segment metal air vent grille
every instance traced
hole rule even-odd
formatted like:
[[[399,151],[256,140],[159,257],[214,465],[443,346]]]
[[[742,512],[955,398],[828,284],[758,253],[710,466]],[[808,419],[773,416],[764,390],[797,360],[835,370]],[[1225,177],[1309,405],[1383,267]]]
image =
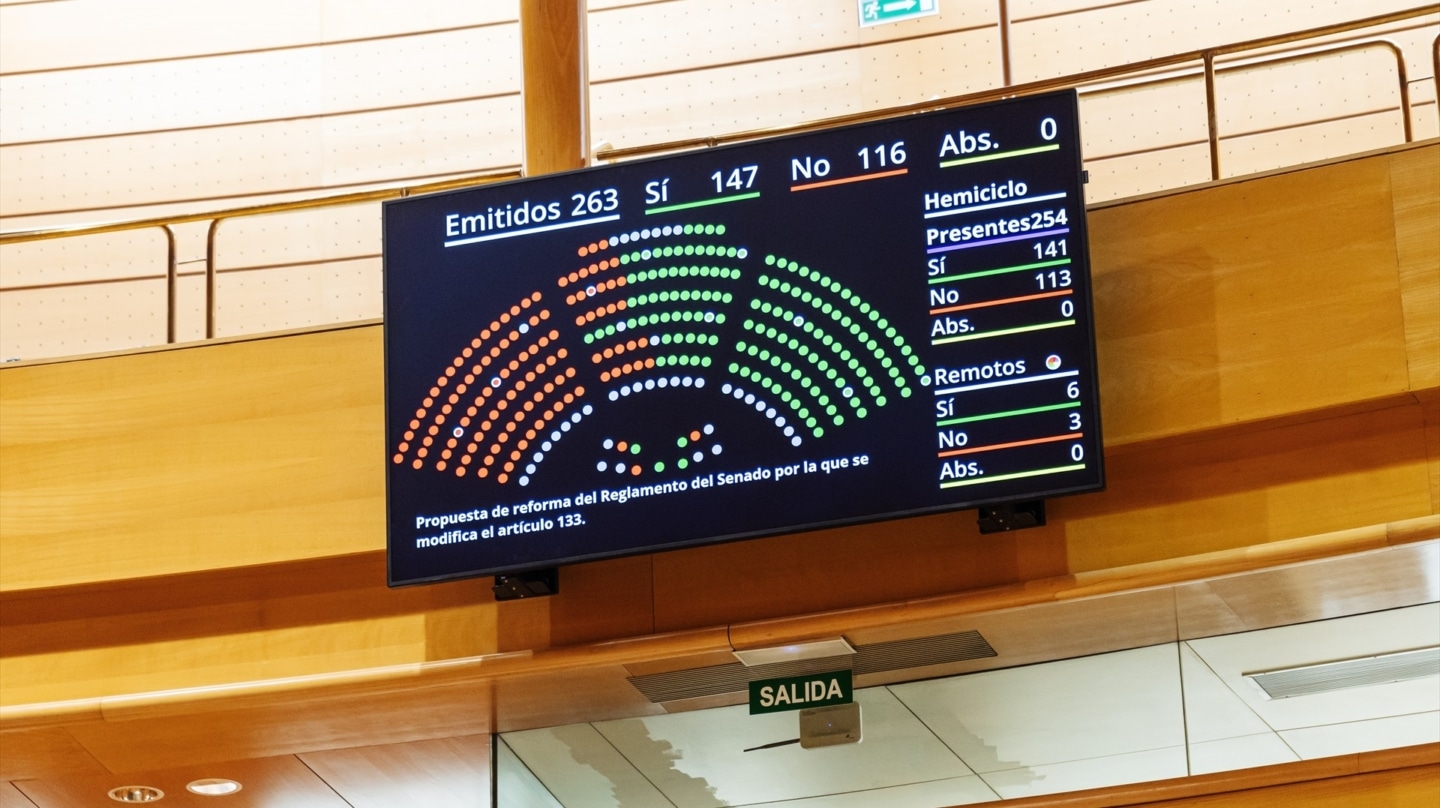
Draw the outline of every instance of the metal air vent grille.
[[[1430,676],[1440,675],[1440,647],[1409,651],[1281,670],[1242,674],[1254,681],[1269,698],[1274,699],[1328,692],[1348,688],[1405,681]]]
[[[627,680],[652,703],[744,692],[751,681],[847,669],[859,674],[877,673],[931,665],[951,663],[997,656],[996,652],[976,630],[946,635],[909,639],[856,647],[856,654],[748,667],[737,663],[631,677]]]

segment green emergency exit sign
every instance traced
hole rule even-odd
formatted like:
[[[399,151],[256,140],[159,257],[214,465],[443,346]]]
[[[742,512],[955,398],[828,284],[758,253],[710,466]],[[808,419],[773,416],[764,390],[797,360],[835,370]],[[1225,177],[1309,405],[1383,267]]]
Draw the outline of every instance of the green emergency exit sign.
[[[938,0],[858,0],[859,8],[860,28],[897,22],[920,17],[938,14]]]
[[[853,701],[852,671],[843,671],[754,681],[749,683],[749,714],[769,713],[849,703]]]

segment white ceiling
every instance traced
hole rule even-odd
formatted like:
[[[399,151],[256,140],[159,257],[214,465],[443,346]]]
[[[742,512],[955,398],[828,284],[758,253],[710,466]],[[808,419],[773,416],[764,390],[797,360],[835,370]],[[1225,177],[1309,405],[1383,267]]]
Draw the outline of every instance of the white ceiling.
[[[763,806],[781,802],[788,808],[853,808],[871,804],[916,808],[1007,799],[1440,741],[1440,676],[1271,701],[1242,674],[1440,644],[1440,603],[1021,667],[856,691],[863,715],[863,741],[855,745],[806,750],[794,744],[744,753],[746,748],[799,737],[795,712],[750,716],[746,705],[509,733],[502,736],[518,757],[512,762],[565,808]],[[556,802],[537,801],[518,804],[552,807]]]

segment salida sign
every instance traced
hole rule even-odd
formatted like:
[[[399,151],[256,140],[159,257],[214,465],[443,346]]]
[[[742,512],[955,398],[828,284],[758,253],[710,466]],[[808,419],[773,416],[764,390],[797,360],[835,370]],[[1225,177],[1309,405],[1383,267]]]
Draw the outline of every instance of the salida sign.
[[[843,671],[754,681],[749,683],[749,714],[757,714],[795,710],[849,703],[853,701],[852,671]]]

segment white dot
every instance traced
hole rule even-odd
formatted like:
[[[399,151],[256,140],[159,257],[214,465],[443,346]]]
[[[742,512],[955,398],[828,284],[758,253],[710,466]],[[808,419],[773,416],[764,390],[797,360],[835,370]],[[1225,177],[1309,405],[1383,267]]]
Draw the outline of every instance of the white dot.
[[[687,376],[682,378],[682,386],[689,387],[693,385],[694,381],[692,377]]]
[[[570,419],[572,423],[579,423],[582,419],[582,414],[577,412],[578,413],[573,413]]]
[[[582,408],[582,412],[587,416],[593,413],[593,405],[587,404]]]
[[[567,432],[571,429],[571,424],[568,420],[560,424],[559,427],[562,431]]]
[[[773,407],[766,409],[765,414],[767,418],[775,418],[776,412]]]
[[[706,424],[703,428],[703,434],[709,435],[714,433],[714,428],[713,424]]]
[[[492,377],[491,384],[492,388],[497,388],[501,386],[502,380],[498,377]]]
[[[615,471],[621,474],[625,473],[626,469],[623,463],[617,463],[615,467]]]
[[[757,401],[754,406],[757,412],[764,412],[766,408],[766,402],[762,401]]]
[[[722,393],[729,394],[732,390],[732,385],[728,382],[723,384],[721,389]],[[687,376],[686,382],[687,386],[689,383],[689,379]]]
[[[921,376],[921,382],[922,386],[929,386],[931,383],[931,378],[928,374]]]
[[[644,385],[640,382],[636,381],[632,386],[632,390],[637,393],[642,391],[644,389]]]
[[[715,444],[711,449],[712,454],[716,455],[720,455],[722,451],[722,446],[719,444]]]
[[[703,378],[699,378],[695,380],[694,386],[698,388],[703,388],[705,384],[705,380]]]
[[[732,395],[737,399],[743,399],[744,395],[744,391],[738,388],[734,388]]]
[[[803,327],[804,323],[804,318],[799,315],[795,315],[792,321],[795,326]]]
[[[786,426],[784,429],[784,434],[787,436],[792,436],[795,430],[793,426]]]
[[[547,440],[541,444],[541,448],[542,452],[549,452],[553,448],[553,444]]]
[[[523,486],[527,486],[529,482],[529,476],[521,476],[518,481],[519,485]]]
[[[646,259],[646,260],[650,259],[651,255],[651,251],[649,249],[641,250],[641,255],[642,259]]]
[[[608,396],[610,401],[615,401],[619,399],[619,394],[617,391],[611,390]]]
[[[629,240],[638,240],[641,238],[641,234],[637,231],[632,231],[629,235]]]
[[[651,230],[648,228],[644,228],[640,233],[640,238],[647,239],[651,237]]]
[[[593,284],[585,289],[586,296],[594,296],[596,293],[596,288]]]
[[[537,467],[533,464],[527,464],[526,469],[526,474],[531,474],[535,473]]]
[[[464,432],[463,428],[457,426],[453,431],[453,435],[458,438],[462,436]]]
[[[528,323],[522,323],[518,328],[519,333],[524,334],[529,332],[530,328]]]
[[[657,385],[661,388],[665,388],[669,386],[669,380],[663,377],[657,380]]]
[[[544,454],[541,452],[536,452],[532,457],[533,462],[538,463],[542,462],[544,458]]]
[[[748,253],[747,249],[741,247],[737,252],[737,257],[744,259],[743,258],[747,257]]]
[[[715,321],[715,313],[707,311],[704,315],[704,321],[708,323]]]
[[[755,402],[755,398],[754,394],[747,394],[744,399],[746,404],[752,404]]]
[[[672,376],[669,380],[670,386],[675,387],[681,386],[681,381],[680,377],[676,376]]]
[[[629,385],[622,387],[619,391],[619,393],[624,396],[629,396],[631,392]]]
[[[695,462],[700,462],[704,459],[704,455],[703,451],[697,451],[693,453],[692,457]]]
[[[786,421],[785,417],[782,415],[775,418],[776,425],[782,427],[785,425]]]
[[[562,436],[559,430],[555,430],[557,431],[552,431],[551,435],[551,439],[558,442]]]
[[[603,472],[607,470],[608,466],[607,461],[602,460],[598,462],[596,467],[598,472]]]
[[[622,332],[624,331],[629,327],[625,321],[621,321],[616,324],[616,328],[617,332]]]
[[[800,436],[796,436],[791,439],[792,446],[800,446],[802,442]]]
[[[648,390],[652,390],[655,388],[656,384],[654,379],[647,379],[644,383],[644,389]]]
[[[612,439],[607,438],[603,441],[602,445],[604,449],[608,450],[613,448],[615,444]]]
[[[854,393],[853,388],[847,385],[842,392],[843,396],[847,398],[853,397]]]

